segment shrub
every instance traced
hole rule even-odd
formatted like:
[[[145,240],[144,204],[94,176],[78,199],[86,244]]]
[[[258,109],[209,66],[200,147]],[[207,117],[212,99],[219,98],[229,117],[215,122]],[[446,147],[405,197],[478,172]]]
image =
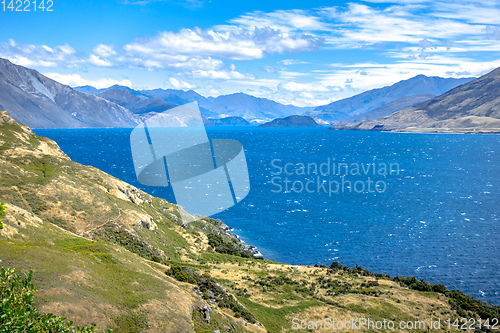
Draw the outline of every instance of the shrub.
[[[215,301],[220,308],[228,308],[232,310],[237,318],[241,317],[252,323],[256,323],[255,319],[249,311],[240,305],[234,297],[226,292],[212,277],[205,273],[206,274],[201,275],[195,272],[190,268],[181,266],[176,263],[172,263],[170,269],[165,272],[167,275],[172,276],[179,281],[188,282],[197,285],[204,299]]]
[[[170,268],[165,272],[166,274],[175,278],[176,280],[193,284],[197,284],[197,282],[192,275],[193,274],[188,274],[191,272],[186,271],[186,269],[177,264],[172,264]]]
[[[244,258],[251,258],[253,253],[243,248],[241,244],[237,239],[228,237],[223,237],[221,234],[213,233],[208,234],[209,245],[213,247],[215,251],[219,253],[240,256]]]
[[[33,306],[34,288],[32,281],[32,270],[23,278],[15,273],[15,269],[7,269],[1,268],[0,273],[0,332],[4,333],[37,333],[41,332],[60,333],[86,333],[95,332],[97,328],[91,327],[77,327],[73,326],[71,321],[66,321],[66,319],[52,314],[41,314],[38,309]]]
[[[3,229],[3,224],[1,219],[5,214],[6,209],[5,208],[5,204],[2,202],[0,202],[0,229]]]

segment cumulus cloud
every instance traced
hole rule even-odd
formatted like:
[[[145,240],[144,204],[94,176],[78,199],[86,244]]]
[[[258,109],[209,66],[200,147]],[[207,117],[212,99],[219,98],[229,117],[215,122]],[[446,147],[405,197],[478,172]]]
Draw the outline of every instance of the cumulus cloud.
[[[266,27],[251,30],[241,29],[234,31],[221,32],[210,29],[204,30],[198,28],[192,29],[183,29],[177,33],[169,31],[162,32],[153,37],[139,38],[123,47],[129,57],[145,57],[166,65],[170,62],[172,57],[220,57],[233,60],[246,60],[261,59],[267,54],[281,54],[315,50],[323,43],[322,39],[305,34],[295,35]]]
[[[103,78],[96,80],[88,80],[83,78],[78,74],[63,74],[52,72],[46,73],[44,75],[56,81],[73,87],[80,86],[90,85],[96,88],[105,88],[109,87],[113,85],[120,85],[125,86],[132,87],[131,81],[127,79],[119,80],[108,78]]]
[[[8,59],[14,63],[22,66],[35,67],[56,67],[59,65],[72,66],[82,63],[83,61],[77,53],[75,49],[68,45],[59,45],[52,48],[46,45],[21,44],[16,42],[11,38],[8,43],[0,43],[0,57]]]
[[[193,89],[197,87],[194,85],[192,85],[184,81],[175,79],[176,78],[170,78],[168,82],[174,89]]]
[[[112,66],[112,63],[109,61],[105,59],[102,59],[98,56],[94,54],[91,54],[88,60],[88,62],[96,66],[104,67],[108,67]]]
[[[100,44],[93,48],[93,53],[97,55],[97,56],[104,57],[104,58],[116,55],[117,53],[112,46],[103,44]]]

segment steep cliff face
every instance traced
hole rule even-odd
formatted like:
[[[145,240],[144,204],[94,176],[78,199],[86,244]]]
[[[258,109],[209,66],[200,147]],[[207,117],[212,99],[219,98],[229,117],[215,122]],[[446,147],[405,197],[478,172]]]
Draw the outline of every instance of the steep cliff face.
[[[64,128],[87,127],[132,127],[138,124],[134,114],[121,106],[98,97],[77,91],[68,86],[59,83],[44,76],[37,71],[13,64],[8,60],[0,58],[0,109],[7,110],[12,117],[22,123],[32,128]]]

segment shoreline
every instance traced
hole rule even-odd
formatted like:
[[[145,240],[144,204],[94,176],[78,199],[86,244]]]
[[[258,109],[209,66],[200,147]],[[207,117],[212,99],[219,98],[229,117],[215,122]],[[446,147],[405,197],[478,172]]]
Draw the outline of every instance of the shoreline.
[[[219,220],[217,220],[221,222],[220,223],[219,227],[225,231],[227,235],[237,240],[240,245],[246,250],[252,253],[252,257],[256,259],[265,259],[263,255],[259,250],[258,247],[248,244],[247,244],[243,241],[239,235],[232,233],[235,229],[226,225],[223,221]]]

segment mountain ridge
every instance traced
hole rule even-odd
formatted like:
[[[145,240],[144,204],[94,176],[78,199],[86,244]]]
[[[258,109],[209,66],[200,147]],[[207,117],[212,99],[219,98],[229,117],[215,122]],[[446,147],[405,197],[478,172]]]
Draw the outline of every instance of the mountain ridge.
[[[360,130],[372,130],[406,132],[443,132],[466,133],[500,133],[500,67],[482,76],[452,89],[444,94],[394,113],[381,119],[361,121],[353,124],[341,123],[334,125],[331,129]]]
[[[351,97],[336,101],[326,105],[316,107],[313,111],[307,112],[303,114],[331,122],[336,122],[348,117],[360,115],[368,112],[406,96],[427,94],[440,95],[453,88],[461,84],[471,81],[474,78],[453,79],[455,78],[443,78],[434,76],[430,77],[421,74],[412,78],[397,82],[391,85],[366,91]]]
[[[249,121],[257,119],[260,120],[271,120],[275,118],[293,115],[300,115],[313,107],[299,107],[288,104],[282,104],[266,98],[257,97],[240,92],[216,97],[205,97],[201,95],[193,90],[160,89],[160,88],[148,90],[135,90],[125,86],[119,86],[115,85],[108,88],[99,89],[89,86],[75,87],[76,90],[92,93],[99,95],[110,89],[118,89],[126,91],[137,96],[143,96],[149,98],[160,98],[169,103],[178,105],[185,104],[195,101],[199,104],[200,110],[205,117],[210,118],[222,118],[230,116],[236,116],[241,117]]]
[[[35,70],[16,65],[5,59],[0,58],[0,104],[2,108],[8,110],[13,118],[34,128],[71,128],[94,127],[133,127],[138,125],[134,115],[128,110],[116,104],[101,98],[77,91],[70,87],[59,83],[41,74]]]

